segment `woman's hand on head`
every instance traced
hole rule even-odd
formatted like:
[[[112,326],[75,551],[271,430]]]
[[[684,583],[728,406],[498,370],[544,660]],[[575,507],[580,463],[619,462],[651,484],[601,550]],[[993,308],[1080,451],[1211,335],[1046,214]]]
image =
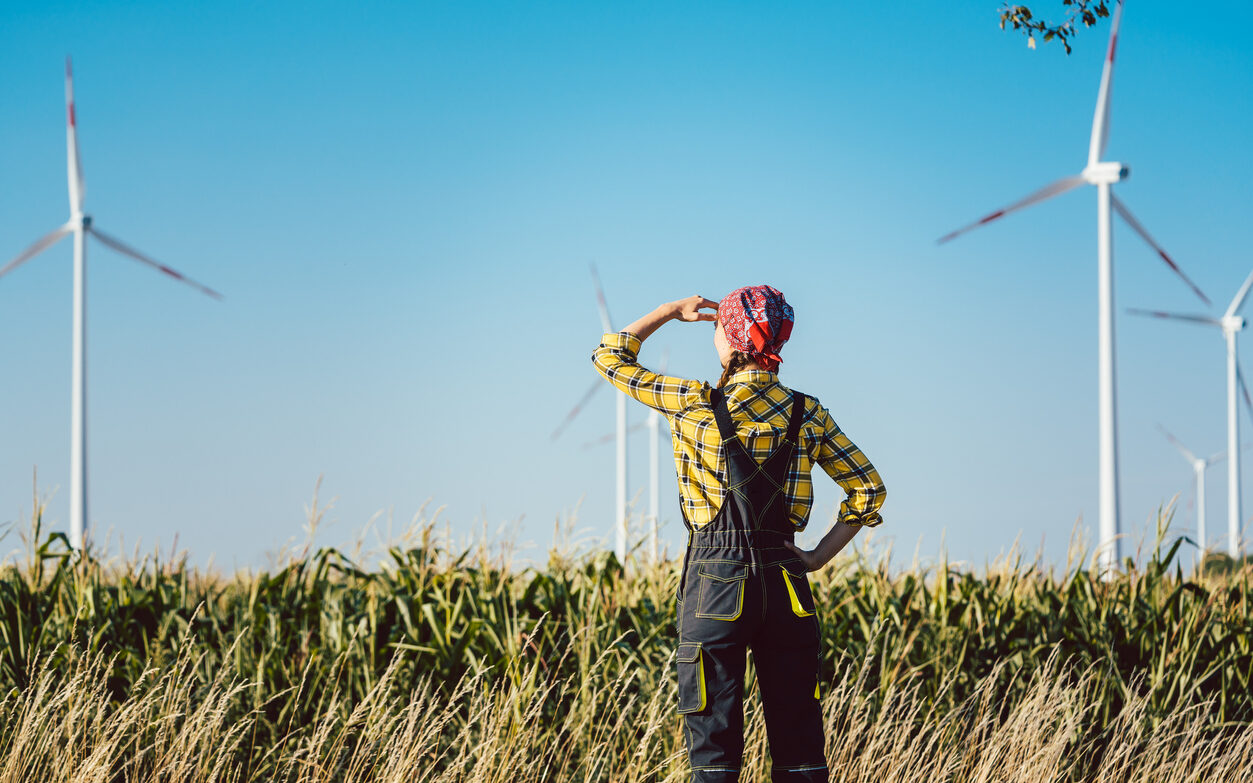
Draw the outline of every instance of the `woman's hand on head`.
[[[671,303],[676,319],[688,322],[705,321],[716,321],[716,313],[700,312],[707,309],[717,310],[718,303],[714,301],[698,295],[694,295]]]

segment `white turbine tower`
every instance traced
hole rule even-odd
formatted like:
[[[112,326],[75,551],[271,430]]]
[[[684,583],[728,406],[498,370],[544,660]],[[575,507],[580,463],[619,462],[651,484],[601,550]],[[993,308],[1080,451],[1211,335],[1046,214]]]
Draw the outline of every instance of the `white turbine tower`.
[[[78,551],[84,547],[88,526],[87,501],[86,383],[86,238],[89,233],[107,247],[189,285],[214,298],[221,299],[221,295],[101,232],[82,210],[85,187],[78,151],[76,114],[73,94],[72,67],[67,57],[66,69],[67,158],[70,217],[68,221],[34,243],[0,270],[0,277],[30,260],[71,233],[74,237],[71,428],[70,535],[71,546]]]
[[[616,452],[615,546],[615,551],[620,563],[625,563],[627,542],[627,415],[626,396],[620,393],[616,395],[616,429],[617,433]],[[595,287],[598,307],[604,332],[613,332],[611,320],[603,290],[595,266],[591,265],[591,271]]]
[[[1196,456],[1169,432],[1159,425],[1159,430],[1180,453],[1193,469],[1195,482],[1196,510],[1196,526],[1197,546],[1199,551],[1198,562],[1202,561],[1208,548],[1206,517],[1205,473],[1210,466],[1223,460],[1226,456],[1226,452],[1218,452],[1204,459]]]
[[[615,528],[615,550],[620,562],[625,562],[627,534],[626,494],[627,478],[627,443],[626,396],[619,393],[616,397],[616,436],[617,446],[616,469]],[[591,269],[603,331],[608,333],[613,331],[605,297],[595,266],[591,265]],[[556,440],[564,429],[578,414],[586,403],[604,383],[598,378],[552,434],[552,439]]]
[[[659,561],[659,503],[660,461],[660,442],[661,414],[655,409],[650,409],[648,422],[650,435],[649,502],[649,551],[652,564]],[[668,363],[668,349],[663,355],[659,369],[660,374],[665,374]]]
[[[628,433],[647,427],[650,437],[649,466],[649,493],[648,538],[649,552],[652,562],[657,562],[659,557],[659,496],[660,474],[660,445],[662,416],[656,409],[650,409],[647,422],[635,424],[627,428]],[[617,434],[612,432],[599,438],[584,444],[583,449],[592,448],[613,441]],[[664,375],[668,362],[668,350],[663,356],[659,370]],[[582,405],[582,400],[563,423],[562,427],[574,416]]]
[[[1130,310],[1132,314],[1216,326],[1222,331],[1226,344],[1228,444],[1228,552],[1233,559],[1240,556],[1240,533],[1242,510],[1240,455],[1237,445],[1239,441],[1239,424],[1237,394],[1237,386],[1241,387],[1246,403],[1253,414],[1253,401],[1249,397],[1237,359],[1237,335],[1246,326],[1246,321],[1239,313],[1246,301],[1253,283],[1253,274],[1250,274],[1234,297],[1224,315],[1220,318],[1198,315],[1185,315],[1160,311]]]
[[[1151,246],[1168,266],[1208,305],[1209,301],[1156,242],[1127,208],[1111,192],[1111,185],[1128,177],[1129,169],[1121,163],[1101,161],[1107,146],[1114,61],[1123,4],[1120,0],[1115,7],[1090,138],[1087,165],[1080,173],[1054,182],[1018,201],[994,212],[939,239],[938,243],[945,243],[962,234],[1017,211],[1088,184],[1097,187],[1098,247],[1098,363],[1100,564],[1106,570],[1113,568],[1120,560],[1116,417],[1115,359],[1114,342],[1111,207]]]
[[[650,465],[648,534],[649,552],[653,562],[657,562],[659,555],[659,494],[660,472],[660,448],[662,415],[655,410],[650,410],[648,421],[633,424],[626,429],[629,434],[647,428],[650,436]],[[583,444],[583,449],[591,449],[616,440],[616,431],[607,434]]]

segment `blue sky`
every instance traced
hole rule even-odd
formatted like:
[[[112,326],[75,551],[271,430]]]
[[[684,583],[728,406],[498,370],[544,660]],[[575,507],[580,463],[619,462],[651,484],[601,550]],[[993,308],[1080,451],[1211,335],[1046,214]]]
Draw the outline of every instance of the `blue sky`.
[[[601,336],[587,266],[599,265],[614,319],[624,324],[664,301],[766,281],[785,292],[799,319],[781,371],[784,382],[818,397],[881,470],[890,492],[879,537],[930,556],[944,537],[951,557],[982,563],[1016,539],[1059,562],[1076,519],[1093,529],[1096,509],[1096,268],[1094,192],[1085,188],[939,248],[934,238],[1083,165],[1107,28],[1081,33],[1072,56],[998,30],[996,0],[935,5],[708,3],[39,3],[0,11],[0,257],[9,257],[66,218],[61,60],[73,54],[88,211],[102,228],[226,294],[219,304],[97,246],[89,251],[90,468],[93,525],[145,546],[179,544],[224,566],[252,564],[300,531],[319,474],[331,544],[351,539],[379,512],[400,527],[426,503],[458,533],[501,529],[543,550],[557,521],[575,512],[583,536],[610,535],[613,448],[582,448],[613,427],[608,387],[556,444],[548,436],[595,376],[588,357]],[[1249,132],[1253,111],[1252,7],[1225,1],[1188,15],[1164,0],[1131,0],[1123,22],[1109,152],[1133,170],[1118,192],[1215,302],[1226,302],[1253,266]],[[68,520],[71,247],[67,242],[0,281],[0,520],[20,524],[29,513],[34,466],[55,527]],[[1159,421],[1200,453],[1225,448],[1223,343],[1218,333],[1120,316],[1117,322],[1124,525],[1134,537],[1162,502],[1181,491],[1186,521],[1190,470],[1154,428]],[[1200,303],[1121,225],[1115,232],[1117,304],[1194,311]],[[642,362],[655,365],[667,347],[675,374],[717,379],[710,325],[669,324],[645,344]],[[673,549],[683,540],[672,470],[663,462],[663,529]],[[820,479],[809,542],[825,529],[841,493]],[[1225,524],[1225,471],[1209,474],[1210,529]],[[632,441],[632,491],[645,491],[646,436]]]

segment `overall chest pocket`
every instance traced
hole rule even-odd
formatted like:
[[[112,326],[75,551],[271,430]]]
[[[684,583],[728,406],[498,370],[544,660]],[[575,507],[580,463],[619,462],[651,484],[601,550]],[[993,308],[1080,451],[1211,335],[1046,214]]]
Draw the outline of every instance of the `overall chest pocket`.
[[[746,564],[730,562],[707,562],[698,564],[699,586],[695,614],[696,618],[730,621],[738,619],[743,609],[746,580],[748,574]]]

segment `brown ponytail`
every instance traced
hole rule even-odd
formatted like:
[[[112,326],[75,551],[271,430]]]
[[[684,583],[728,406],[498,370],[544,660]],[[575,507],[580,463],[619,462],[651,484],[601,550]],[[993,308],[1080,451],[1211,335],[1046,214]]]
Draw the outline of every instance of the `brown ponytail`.
[[[753,361],[748,355],[739,351],[732,351],[731,356],[718,383],[716,388],[720,389],[724,387],[731,376],[748,365]]]

